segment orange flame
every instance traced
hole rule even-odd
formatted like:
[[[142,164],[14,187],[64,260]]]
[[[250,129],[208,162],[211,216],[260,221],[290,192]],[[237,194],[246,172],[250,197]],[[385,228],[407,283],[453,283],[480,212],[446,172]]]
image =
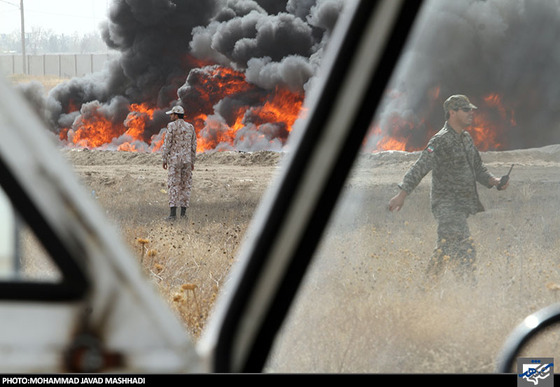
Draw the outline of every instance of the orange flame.
[[[66,132],[68,137],[67,139],[77,146],[85,148],[96,148],[111,142],[113,138],[119,137],[124,131],[124,126],[119,125],[117,126],[112,124],[107,118],[100,114],[96,113],[86,116],[79,116],[74,123],[71,129]]]
[[[492,93],[483,97],[474,115],[473,125],[468,130],[477,148],[482,151],[495,150],[501,150],[507,148],[507,131],[512,127],[516,126],[515,111],[504,104],[502,97],[496,93]],[[376,151],[389,150],[417,151],[424,148],[428,141],[439,129],[426,127],[426,121],[422,119],[411,120],[398,113],[394,112],[383,123],[383,128],[378,123],[370,131],[368,139],[376,141],[373,147]],[[428,112],[441,110],[441,104],[438,100],[440,93],[439,87],[434,87],[427,92],[428,103]],[[389,92],[389,98],[401,98],[402,94],[395,92]]]
[[[392,136],[382,136],[380,140],[378,140],[376,147],[377,150],[391,150],[408,151],[411,147],[409,143],[409,140],[417,126],[418,125],[395,113],[393,113],[386,121],[384,127],[377,126],[374,131],[375,135],[379,136],[383,133],[388,131]]]
[[[155,111],[146,104],[131,104],[129,107],[129,113],[122,124],[117,124],[113,123],[99,111],[99,106],[90,109],[85,113],[77,117],[71,128],[63,128],[59,134],[59,138],[73,144],[78,147],[87,148],[99,148],[111,143],[113,140],[125,135],[128,140],[118,145],[118,150],[137,151],[139,148],[130,142],[138,141],[143,142],[143,137],[147,121],[152,119]]]
[[[252,114],[259,117],[257,123],[274,122],[281,122],[285,123],[288,131],[291,132],[294,123],[300,114],[303,102],[303,95],[298,94],[285,89],[276,88],[275,92],[272,96],[272,98],[266,101],[263,106],[252,109]]]
[[[145,104],[131,104],[129,109],[130,113],[128,114],[124,124],[127,129],[125,133],[136,139],[140,140],[145,130],[146,124],[147,119],[152,119],[154,114],[155,109],[151,109]]]
[[[240,139],[238,132],[249,125],[259,126],[265,124],[275,124],[285,128],[286,134],[291,131],[294,123],[301,113],[303,101],[303,95],[283,88],[276,88],[273,92],[266,93],[258,91],[256,87],[246,82],[244,74],[229,68],[217,66],[210,66],[204,69],[205,76],[197,78],[197,90],[203,105],[207,106],[207,111],[198,114],[190,120],[198,133],[197,152],[212,150],[224,145],[234,148],[236,139]],[[213,108],[216,102],[228,96],[233,96],[252,91],[256,91],[263,96],[260,102],[254,102],[250,105],[239,106],[229,123],[211,116],[212,111],[208,108]]]
[[[264,124],[274,124],[281,128],[280,132],[284,135],[283,142],[302,111],[303,94],[280,88],[268,92],[248,83],[243,73],[226,67],[216,66],[206,66],[196,73],[196,79],[190,87],[194,88],[195,106],[184,106],[186,111],[185,120],[193,124],[198,136],[197,152],[215,149],[223,144],[234,148],[239,130],[251,125],[258,127]],[[144,103],[130,104],[128,115],[122,124],[113,122],[102,114],[101,105],[88,105],[87,110],[82,107],[81,113],[70,128],[62,128],[59,132],[59,139],[77,147],[92,148],[102,148],[112,144],[119,150],[128,151],[157,151],[161,148],[164,138],[164,132],[150,136],[146,132],[147,125],[154,117],[155,109]],[[213,115],[215,105],[226,97],[237,97],[242,102],[243,93],[251,93],[251,104],[239,106],[227,123]],[[68,105],[68,111],[76,111],[77,107],[71,100]]]
[[[494,93],[488,95],[483,98],[484,106],[480,107],[475,114],[474,119],[474,123],[470,131],[472,137],[475,143],[480,150],[500,150],[506,147],[505,141],[507,137],[506,133],[508,128],[516,125],[515,114],[513,110],[506,107],[503,103],[500,95]]]

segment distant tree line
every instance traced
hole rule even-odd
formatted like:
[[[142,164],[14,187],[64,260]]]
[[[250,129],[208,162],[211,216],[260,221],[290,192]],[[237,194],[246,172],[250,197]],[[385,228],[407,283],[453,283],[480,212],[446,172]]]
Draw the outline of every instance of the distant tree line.
[[[27,55],[32,55],[62,53],[103,53],[109,51],[99,32],[92,32],[84,34],[58,34],[46,29],[34,27],[30,32],[26,32],[25,40],[26,44],[25,50]],[[21,54],[22,49],[21,44],[21,34],[18,30],[8,34],[0,34],[0,54]]]

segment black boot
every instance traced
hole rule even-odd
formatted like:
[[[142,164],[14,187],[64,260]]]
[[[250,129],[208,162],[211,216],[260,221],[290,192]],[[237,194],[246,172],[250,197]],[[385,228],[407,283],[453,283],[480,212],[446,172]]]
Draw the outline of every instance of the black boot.
[[[176,213],[177,207],[170,207],[170,214],[166,219],[166,220],[171,221],[176,219]]]
[[[180,214],[181,218],[185,218],[186,216],[186,207],[181,207]]]

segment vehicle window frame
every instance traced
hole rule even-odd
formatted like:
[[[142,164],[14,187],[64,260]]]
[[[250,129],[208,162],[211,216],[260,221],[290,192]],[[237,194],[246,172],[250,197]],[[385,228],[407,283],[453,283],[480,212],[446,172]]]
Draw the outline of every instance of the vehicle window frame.
[[[308,116],[291,152],[287,157],[280,175],[263,200],[248,231],[250,238],[245,244],[240,254],[240,265],[233,269],[228,290],[215,308],[214,316],[201,343],[202,351],[211,358],[213,372],[258,372],[262,370],[275,338],[284,320],[310,262],[368,130],[421,6],[423,2],[371,1],[358,1],[346,14],[348,18],[337,23],[337,27],[329,43],[330,56],[326,56],[322,65],[323,83],[312,90]],[[352,74],[363,57],[374,56],[371,67],[363,68],[363,94],[357,93],[341,102],[341,94],[347,82],[353,81]],[[333,117],[333,112],[349,114],[342,119],[343,127],[337,128],[340,139],[326,138],[328,126],[341,117]],[[287,250],[284,257],[275,256],[274,245],[291,238],[290,245],[284,244],[280,247]],[[377,51],[363,43],[374,35],[380,46]],[[299,211],[299,205],[311,213],[307,218]],[[323,181],[309,182],[306,178],[319,179],[322,173]],[[329,144],[335,149],[329,150],[321,144]],[[305,191],[306,184],[311,184],[311,191]],[[340,110],[345,103],[350,111]],[[381,31],[371,32],[379,26]]]
[[[62,241],[26,191],[21,185],[17,178],[7,165],[2,157],[0,157],[0,184],[21,220],[26,223],[45,249],[61,273],[61,281],[53,282],[45,282],[22,280],[17,279],[4,281],[0,281],[0,300],[37,301],[70,301],[82,299],[90,286],[90,282],[85,271],[78,262],[74,253],[69,250],[67,243]]]

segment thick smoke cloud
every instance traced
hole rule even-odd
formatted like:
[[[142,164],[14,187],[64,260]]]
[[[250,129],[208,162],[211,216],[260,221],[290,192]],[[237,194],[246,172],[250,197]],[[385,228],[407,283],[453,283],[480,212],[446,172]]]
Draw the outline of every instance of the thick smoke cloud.
[[[79,117],[88,117],[94,112],[100,114],[115,125],[123,124],[129,112],[129,105],[133,103],[146,103],[157,108],[164,109],[177,99],[176,91],[183,83],[188,72],[194,65],[189,55],[188,42],[192,29],[198,25],[207,23],[216,10],[218,1],[212,0],[184,0],[175,2],[167,0],[150,1],[144,0],[113,0],[107,20],[101,27],[101,33],[108,47],[118,51],[116,58],[109,62],[102,72],[79,78],[75,78],[54,88],[44,101],[37,97],[36,86],[24,87],[24,92],[54,132],[80,124]],[[144,140],[148,140],[164,126],[167,119],[164,115],[156,114],[153,120],[148,123]]]
[[[415,148],[423,147],[430,134],[442,127],[444,120],[442,103],[451,94],[467,94],[479,109],[478,113],[493,117],[496,132],[501,130],[500,126],[505,126],[503,133],[498,133],[504,149],[536,147],[560,142],[560,84],[556,81],[560,67],[560,47],[557,42],[560,35],[560,3],[556,1],[506,0],[468,0],[458,1],[432,0],[427,3],[392,83],[391,90],[379,115],[379,123],[383,128],[383,136],[390,137],[395,135],[395,127],[390,125],[390,121],[398,114],[414,125],[410,132],[409,145]],[[506,114],[491,106],[484,98],[494,94],[498,95]]]
[[[77,126],[89,118],[100,116],[114,125],[122,127],[127,118],[130,104],[144,103],[163,111],[177,103],[182,103],[190,114],[202,113],[208,116],[207,129],[212,132],[231,124],[236,107],[266,100],[268,94],[280,88],[303,94],[317,72],[324,47],[342,8],[343,0],[203,0],[113,0],[106,23],[100,29],[107,46],[119,53],[100,73],[73,79],[54,88],[46,99],[38,97],[40,93],[36,86],[23,87],[24,92],[55,133],[70,128],[69,135],[77,136]],[[264,147],[279,148],[287,136],[287,130],[280,123],[248,122],[235,140],[245,149],[253,149],[250,145],[252,137]],[[251,87],[246,90],[229,95],[223,87],[203,96],[198,88],[215,64],[236,70]],[[143,140],[149,142],[166,125],[168,118],[158,110],[147,124]],[[275,136],[282,136],[278,142]]]
[[[199,136],[214,140],[220,137],[221,128],[235,124],[241,106],[249,104],[256,106],[280,88],[303,96],[314,80],[325,48],[342,8],[343,0],[292,0],[284,2],[238,0],[225,2],[208,24],[194,28],[189,46],[193,55],[201,61],[219,64],[243,73],[246,81],[254,87],[240,92],[219,97],[219,101],[212,101],[213,110]],[[285,122],[259,122],[250,108],[244,113],[243,128],[237,132],[233,141],[237,150],[281,149],[289,133]],[[196,68],[190,72],[186,83],[177,91],[182,104],[198,112],[208,112],[207,102],[196,86],[222,74],[214,74],[210,68]]]
[[[313,57],[321,54],[339,15],[342,8],[342,2],[333,0],[292,1],[285,4],[285,11],[274,14],[270,14],[255,1],[228,1],[226,7],[221,9],[208,25],[197,27],[193,30],[192,39],[190,43],[191,51],[197,58],[214,62],[245,72],[248,81],[265,89],[272,89],[278,85],[287,86],[291,89],[303,91],[306,83],[316,72],[319,63]]]
[[[313,84],[330,36],[345,2],[341,0],[114,0],[108,18],[101,31],[106,43],[119,53],[102,72],[62,83],[43,98],[44,93],[35,83],[22,87],[24,93],[56,134],[64,128],[74,128],[85,118],[98,114],[117,126],[126,122],[130,104],[145,103],[158,109],[147,123],[143,141],[149,143],[168,122],[162,111],[179,102],[191,113],[207,116],[200,133],[219,140],[226,129],[236,122],[236,115],[243,105],[258,106],[280,88],[303,96]],[[555,81],[560,67],[560,51],[557,42],[560,32],[560,4],[555,0],[464,0],[460,1],[430,0],[425,5],[373,126],[381,128],[370,137],[368,149],[375,150],[380,139],[405,138],[409,150],[422,148],[429,137],[443,126],[443,101],[451,94],[467,94],[479,108],[478,114],[488,118],[501,150],[541,146],[560,142],[560,88]],[[250,108],[233,141],[236,149],[282,148],[288,133],[282,122],[264,122]],[[208,89],[206,81],[240,77],[249,86],[235,91],[224,85]],[[216,65],[235,70],[235,75],[218,72]]]

